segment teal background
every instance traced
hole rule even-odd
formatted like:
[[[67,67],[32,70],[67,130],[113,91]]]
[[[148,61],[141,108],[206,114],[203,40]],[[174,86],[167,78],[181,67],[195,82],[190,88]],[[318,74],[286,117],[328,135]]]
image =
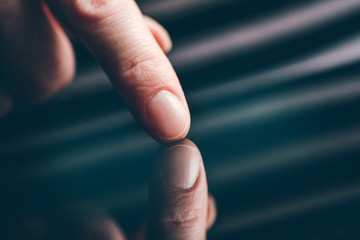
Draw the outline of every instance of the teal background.
[[[209,239],[360,239],[360,164],[360,80],[360,5],[337,13],[336,1],[224,0],[213,1],[143,0],[139,4],[143,12],[155,18],[168,29],[174,43],[174,49],[169,55],[184,88],[192,115],[192,125],[189,138],[197,144],[203,155],[209,183],[209,191],[217,200],[218,218],[214,227],[209,233]],[[148,178],[159,144],[149,137],[134,120],[100,68],[81,44],[73,40],[78,54],[78,72],[75,81],[65,90],[49,102],[36,106],[19,106],[0,122],[0,184],[2,205],[7,212],[44,212],[68,204],[91,204],[105,208],[127,229],[133,229],[144,214],[146,207]],[[271,39],[262,34],[272,26],[285,30],[290,21],[284,16],[291,16],[321,6],[322,10],[330,12],[328,18],[320,23],[314,22],[302,28],[290,27],[291,31],[283,33],[274,32]],[[237,37],[245,43],[233,48],[230,42],[215,53],[216,46]],[[321,14],[316,11],[296,19],[297,23]],[[212,41],[213,45],[200,52],[202,47]],[[252,40],[242,40],[252,35]]]

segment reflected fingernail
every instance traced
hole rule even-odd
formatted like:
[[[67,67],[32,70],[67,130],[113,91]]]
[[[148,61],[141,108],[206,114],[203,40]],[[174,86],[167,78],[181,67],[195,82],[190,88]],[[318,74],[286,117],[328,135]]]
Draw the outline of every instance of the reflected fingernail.
[[[184,108],[182,104],[176,96],[168,91],[162,90],[155,95],[148,103],[146,107],[147,112],[149,120],[153,128],[161,140],[168,141],[172,140],[176,140],[182,135],[189,129],[190,119],[188,112]]]
[[[164,151],[163,156],[163,167],[164,177],[167,184],[171,187],[181,189],[188,189],[192,187],[196,181],[198,177],[199,171],[199,160],[200,156],[198,150],[194,148],[184,145],[176,145]]]

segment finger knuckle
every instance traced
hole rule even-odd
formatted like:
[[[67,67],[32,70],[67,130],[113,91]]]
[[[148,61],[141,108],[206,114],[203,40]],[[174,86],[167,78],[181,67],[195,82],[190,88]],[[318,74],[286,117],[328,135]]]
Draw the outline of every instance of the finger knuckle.
[[[70,0],[69,3],[73,13],[77,19],[77,20],[81,22],[90,23],[98,21],[110,15],[113,11],[114,7],[120,1],[116,0]]]
[[[148,56],[144,55],[137,58],[130,58],[122,69],[122,79],[126,85],[134,88],[135,89],[139,87],[139,86],[147,88],[152,88],[159,79],[155,76],[159,76],[159,72],[165,72],[159,69],[161,68],[159,59],[153,56]]]
[[[187,229],[192,227],[201,220],[200,216],[195,212],[197,211],[183,211],[185,212],[177,211],[179,212],[175,213],[172,215],[165,218],[163,222],[171,229],[176,229],[180,228]]]
[[[169,209],[163,217],[163,221],[167,227],[172,228],[185,228],[185,229],[194,227],[197,223],[202,222],[204,216],[202,206],[198,206],[193,204],[190,204],[187,197],[182,197],[175,200],[174,202],[170,203],[170,206],[166,209]]]

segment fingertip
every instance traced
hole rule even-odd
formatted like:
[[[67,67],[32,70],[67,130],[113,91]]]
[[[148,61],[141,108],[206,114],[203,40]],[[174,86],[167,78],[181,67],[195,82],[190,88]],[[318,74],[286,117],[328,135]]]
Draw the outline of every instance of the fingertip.
[[[154,19],[147,16],[144,16],[144,19],[150,30],[152,34],[156,40],[159,45],[165,53],[167,53],[171,50],[173,45],[170,35],[166,29],[159,23],[155,20]]]
[[[177,141],[185,138],[189,132],[191,121],[190,114],[187,105],[185,106],[174,94],[169,91],[165,90],[161,90],[150,99],[146,105],[146,114],[147,120],[149,124],[150,132],[153,133],[155,139],[159,140],[160,142],[167,143]]]
[[[186,190],[192,188],[197,180],[199,175],[200,163],[200,154],[197,148],[195,148],[189,144],[184,144],[185,140],[181,143],[177,143],[170,146],[165,149],[162,154],[161,158],[162,170],[164,179],[168,187],[180,190]]]
[[[162,194],[166,197],[170,196],[171,197],[183,194],[187,194],[191,195],[194,192],[203,194],[205,190],[207,199],[207,183],[204,166],[201,154],[197,146],[189,139],[186,138],[178,141],[165,144],[159,148],[157,158],[155,170],[156,178],[156,182],[154,183],[162,189]]]
[[[213,196],[211,195],[209,195],[208,201],[208,205],[207,222],[207,229],[210,229],[214,224],[216,220],[217,216],[217,211],[216,202]]]

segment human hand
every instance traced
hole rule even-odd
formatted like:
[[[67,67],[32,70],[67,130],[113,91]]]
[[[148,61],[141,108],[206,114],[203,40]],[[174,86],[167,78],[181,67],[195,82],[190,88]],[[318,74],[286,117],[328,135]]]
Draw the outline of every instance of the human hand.
[[[15,102],[24,101],[36,102],[49,98],[70,82],[74,75],[75,65],[73,49],[63,27],[82,40],[102,66],[117,90],[135,117],[154,138],[162,142],[168,142],[182,139],[187,135],[190,125],[190,116],[185,97],[176,74],[164,53],[171,49],[171,41],[166,31],[152,19],[143,16],[133,0],[37,0],[33,1],[17,0],[0,1],[0,117],[5,114]]]
[[[169,240],[202,240],[206,238],[206,231],[215,222],[216,210],[214,199],[208,196],[207,182],[203,162],[199,150],[190,140],[185,139],[181,141],[163,146],[159,151],[152,176],[148,209],[148,216],[143,226],[129,239],[140,240],[146,239]],[[7,239],[52,240],[60,239],[93,240],[97,239],[110,240],[122,240],[126,238],[123,230],[106,214],[84,207],[79,210],[67,209],[67,212],[60,211],[44,216],[29,218],[21,223],[21,229],[18,224],[14,224],[12,237]]]

